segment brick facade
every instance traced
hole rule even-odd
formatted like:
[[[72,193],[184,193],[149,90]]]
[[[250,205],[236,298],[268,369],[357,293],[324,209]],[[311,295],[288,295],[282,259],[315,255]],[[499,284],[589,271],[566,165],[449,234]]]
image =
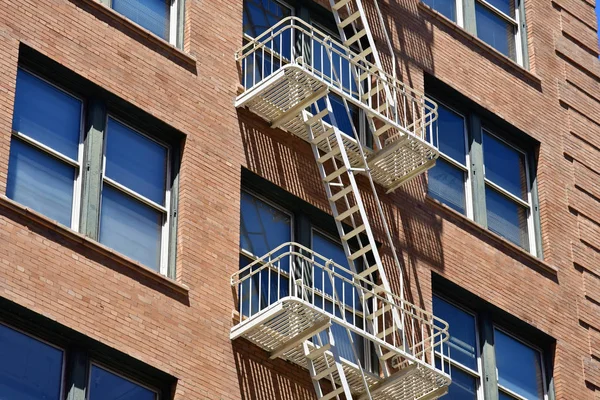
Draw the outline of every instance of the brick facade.
[[[241,168],[248,169],[324,211],[330,212],[309,145],[299,139],[269,126],[250,112],[233,108],[240,80],[233,54],[241,44],[242,0],[186,0],[184,51],[175,50],[92,0],[0,0],[0,276],[0,296],[19,304],[178,378],[174,399],[310,399],[315,397],[308,372],[280,360],[269,360],[267,353],[241,340],[231,343],[229,335],[234,307],[229,278],[238,268]],[[553,376],[556,399],[589,400],[600,398],[600,108],[600,66],[593,1],[581,0],[525,1],[531,71],[525,71],[414,0],[380,2],[388,20],[404,81],[423,91],[426,72],[540,142],[537,177],[544,261],[535,258],[442,205],[427,198],[425,176],[390,194],[381,196],[406,274],[412,301],[431,310],[432,273],[436,273],[556,339]],[[25,45],[184,133],[179,189],[176,278],[173,282],[70,230],[60,227],[5,197],[19,47]]]

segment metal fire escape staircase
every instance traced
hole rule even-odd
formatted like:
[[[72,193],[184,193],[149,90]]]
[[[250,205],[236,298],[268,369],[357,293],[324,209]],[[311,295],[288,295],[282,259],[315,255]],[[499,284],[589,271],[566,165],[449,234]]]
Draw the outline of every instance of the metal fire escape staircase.
[[[378,184],[391,191],[433,166],[438,155],[432,134],[425,135],[437,115],[435,104],[384,71],[361,0],[330,1],[343,44],[335,42],[326,34],[294,17],[286,18],[244,46],[236,55],[242,70],[245,91],[236,100],[236,107],[246,107],[275,126],[294,134],[310,143],[348,262],[349,270],[296,243],[285,243],[232,276],[232,286],[238,291],[239,323],[232,328],[231,338],[243,337],[271,352],[271,358],[283,358],[309,369],[318,399],[382,399],[422,400],[438,398],[446,393],[450,378],[444,368],[442,344],[448,339],[447,323],[402,299],[402,271],[376,190]],[[370,186],[369,196],[383,227],[396,270],[400,275],[400,297],[392,293],[373,233],[367,209],[356,179],[359,174],[365,176]],[[350,361],[340,356],[337,342],[347,340],[333,334],[333,328],[345,333],[352,352]],[[374,351],[378,363],[375,368],[361,352],[359,343]],[[339,117],[350,120],[351,132],[342,132]],[[333,100],[344,103],[345,117],[334,110]],[[373,144],[367,147],[369,134]],[[362,115],[367,124],[359,123]]]

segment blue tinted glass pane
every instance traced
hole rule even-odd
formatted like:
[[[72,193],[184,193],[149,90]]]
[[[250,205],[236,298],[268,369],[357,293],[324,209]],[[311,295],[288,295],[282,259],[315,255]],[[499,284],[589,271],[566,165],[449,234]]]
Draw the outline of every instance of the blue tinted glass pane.
[[[106,176],[149,199],[163,206],[165,202],[167,159],[167,148],[121,124],[110,117],[108,121],[106,143]]]
[[[128,256],[159,272],[161,245],[161,236],[163,216],[160,212],[107,185],[103,185],[100,224],[100,242],[111,248]]]
[[[39,150],[14,138],[11,143],[7,188],[8,197],[53,219],[66,226],[71,225],[75,172],[74,168]]]
[[[351,137],[355,137],[353,127],[358,131],[360,129],[359,120],[359,110],[353,105],[349,104],[350,116],[352,120],[349,119],[348,113],[342,99],[339,96],[331,94],[329,97],[338,129],[342,132]],[[318,109],[313,104],[311,107],[311,113],[314,115],[326,108],[326,104],[324,99],[322,99],[317,101]],[[332,124],[331,116],[327,115],[322,120],[329,124]]]
[[[25,71],[19,69],[17,75],[17,85],[13,121],[13,129],[24,134],[73,159],[78,160],[78,147],[80,139],[81,119],[81,101],[71,96]]]
[[[434,295],[433,300],[433,311],[435,315],[448,323],[449,327],[450,338],[443,350],[444,355],[469,368],[476,371],[478,370],[477,359],[475,319],[473,315],[469,314],[453,305]]]
[[[61,390],[63,355],[62,351],[0,324],[0,399],[13,400],[59,400]]]
[[[528,399],[543,399],[543,383],[540,353],[535,350],[498,330],[495,328],[494,333],[496,357],[499,384],[513,392]]]
[[[519,246],[527,250],[529,249],[529,244],[527,218],[528,213],[526,209],[512,200],[493,189],[486,187],[486,204],[488,228],[492,231],[500,235]]]
[[[135,383],[92,364],[90,375],[89,400],[156,400],[156,393]]]
[[[424,0],[424,3],[448,18],[454,22],[457,22],[456,11],[456,0]]]
[[[514,0],[485,0],[489,3],[507,15],[514,18],[515,14],[515,4]]]
[[[483,147],[485,171],[486,178],[516,196],[527,201],[526,163],[524,154],[520,152],[483,130]]]
[[[244,0],[243,23],[243,32],[251,37],[256,37],[258,36],[270,28],[282,19],[291,15],[291,10],[283,5],[274,0]]]
[[[240,245],[245,250],[260,258],[281,244],[291,241],[291,219],[289,215],[273,207],[251,195],[242,191],[241,198]],[[289,260],[285,257],[282,261],[281,268],[287,271],[289,267]]]
[[[515,400],[515,398],[507,394],[500,391],[499,392],[499,400]]]
[[[486,7],[476,1],[475,7],[477,31],[477,36],[485,42],[503,54],[516,61],[515,34],[515,29],[513,25],[494,13]]]
[[[449,206],[462,214],[466,214],[465,199],[465,173],[442,159],[438,158],[435,167],[429,170],[428,175],[428,192],[431,197]]]
[[[434,133],[433,143],[438,147],[441,152],[462,164],[466,165],[465,129],[465,121],[463,117],[442,105],[438,103],[438,117],[433,126],[433,135]]]
[[[112,0],[112,6],[114,10],[122,14],[131,20],[158,36],[169,41],[169,29],[170,1],[162,0]]]
[[[444,400],[468,400],[472,399],[477,400],[477,379],[471,375],[464,372],[460,369],[455,367],[450,367],[446,362],[445,371],[448,372],[448,368],[451,368],[450,373],[453,382],[449,388],[448,393],[444,396]],[[436,367],[441,368],[441,361],[436,357]]]

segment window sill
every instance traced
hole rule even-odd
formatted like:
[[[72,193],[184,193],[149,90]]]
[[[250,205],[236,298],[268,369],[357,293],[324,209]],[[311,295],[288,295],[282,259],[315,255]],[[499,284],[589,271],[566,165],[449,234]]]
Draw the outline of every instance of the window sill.
[[[117,23],[134,34],[139,36],[161,50],[166,57],[172,59],[177,62],[182,63],[189,68],[195,68],[197,60],[196,57],[183,51],[162,38],[105,5],[96,0],[79,0],[81,1],[108,18],[112,21]]]
[[[420,1],[418,4],[419,9],[430,15],[465,38],[484,51],[487,55],[491,56],[513,71],[522,75],[537,85],[541,85],[541,78],[535,74],[528,70],[480,39],[470,33],[456,23],[434,9]]]
[[[165,276],[124,255],[69,228],[60,224],[56,221],[25,206],[9,198],[4,195],[0,195],[0,206],[10,210],[41,226],[46,227],[66,238],[74,242],[81,244],[87,248],[101,255],[108,257],[123,266],[129,269],[135,273],[150,279],[160,285],[186,297],[189,293],[189,287]]]
[[[485,228],[469,218],[437,200],[427,195],[426,202],[447,215],[452,219],[456,219],[478,234],[484,237],[494,244],[501,251],[526,264],[531,266],[539,271],[549,275],[556,279],[558,272],[558,268],[549,264],[533,255],[522,248],[516,245],[497,234]]]

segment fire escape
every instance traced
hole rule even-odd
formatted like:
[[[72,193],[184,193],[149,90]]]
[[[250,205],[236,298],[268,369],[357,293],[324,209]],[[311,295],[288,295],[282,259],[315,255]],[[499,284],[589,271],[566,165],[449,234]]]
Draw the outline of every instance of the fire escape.
[[[448,324],[403,298],[402,271],[376,190],[376,183],[390,192],[433,166],[438,155],[431,127],[437,115],[436,104],[384,71],[369,25],[376,22],[384,33],[383,19],[368,21],[361,0],[329,0],[339,31],[341,43],[297,17],[287,17],[245,45],[235,54],[243,75],[244,92],[236,99],[236,107],[245,107],[278,128],[300,137],[311,145],[348,263],[348,269],[297,243],[283,244],[234,274],[231,283],[237,293],[239,321],[231,330],[231,340],[243,337],[269,352],[271,358],[282,358],[309,370],[318,399],[376,400],[381,399],[423,400],[439,398],[447,392],[451,377],[445,369],[443,345],[448,338]],[[369,183],[368,197],[373,202],[385,235],[394,264],[388,271],[399,271],[399,296],[392,292],[373,232],[363,197],[355,179],[362,174]],[[338,342],[344,342],[344,354],[340,354]],[[340,113],[340,104],[346,115]]]

